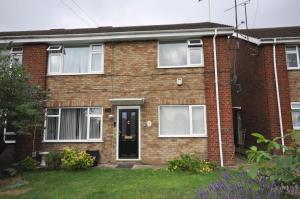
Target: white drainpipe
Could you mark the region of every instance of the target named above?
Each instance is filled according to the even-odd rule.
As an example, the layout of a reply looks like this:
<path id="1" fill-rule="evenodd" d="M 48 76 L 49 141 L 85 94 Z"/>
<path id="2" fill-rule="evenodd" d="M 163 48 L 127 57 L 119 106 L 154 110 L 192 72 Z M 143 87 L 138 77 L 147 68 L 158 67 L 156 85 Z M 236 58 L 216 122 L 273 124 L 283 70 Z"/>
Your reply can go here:
<path id="1" fill-rule="evenodd" d="M 280 128 L 281 138 L 281 142 L 283 146 L 285 145 L 284 140 L 284 136 L 282 120 L 281 103 L 280 98 L 279 87 L 278 80 L 277 69 L 276 52 L 276 38 L 274 38 L 273 41 L 273 62 L 274 70 L 275 82 L 276 88 L 277 102 L 279 118 Z M 283 148 L 283 152 L 285 151 Z"/>
<path id="2" fill-rule="evenodd" d="M 221 130 L 220 112 L 219 95 L 218 78 L 218 71 L 217 56 L 216 41 L 217 33 L 217 29 L 215 29 L 215 31 L 213 39 L 213 44 L 214 62 L 215 78 L 216 96 L 217 113 L 218 131 L 219 144 L 220 154 L 220 159 L 221 167 L 223 167 L 224 166 L 223 157 L 222 143 Z"/>

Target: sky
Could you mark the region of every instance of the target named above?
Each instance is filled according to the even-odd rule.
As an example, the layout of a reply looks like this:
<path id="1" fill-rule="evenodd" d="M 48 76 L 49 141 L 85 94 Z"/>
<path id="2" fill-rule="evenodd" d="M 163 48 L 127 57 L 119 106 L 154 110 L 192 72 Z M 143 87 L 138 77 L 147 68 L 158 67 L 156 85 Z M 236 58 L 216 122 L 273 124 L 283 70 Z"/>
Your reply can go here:
<path id="1" fill-rule="evenodd" d="M 199 3 L 198 0 L 0 0 L 0 31 L 6 31 L 29 30 L 82 28 L 104 26 L 123 26 L 164 24 L 204 22 L 208 21 L 231 25 L 235 25 L 234 9 L 225 12 L 225 10 L 234 6 L 234 0 L 210 0 L 211 16 L 209 19 L 209 0 L 203 0 Z M 251 0 L 247 7 L 248 24 L 249 28 L 273 27 L 286 26 L 300 26 L 300 0 Z M 239 5 L 238 10 L 238 20 L 239 28 L 245 28 L 245 24 L 241 23 L 245 20 L 244 7 Z M 238 4 L 247 0 L 237 0 Z"/>

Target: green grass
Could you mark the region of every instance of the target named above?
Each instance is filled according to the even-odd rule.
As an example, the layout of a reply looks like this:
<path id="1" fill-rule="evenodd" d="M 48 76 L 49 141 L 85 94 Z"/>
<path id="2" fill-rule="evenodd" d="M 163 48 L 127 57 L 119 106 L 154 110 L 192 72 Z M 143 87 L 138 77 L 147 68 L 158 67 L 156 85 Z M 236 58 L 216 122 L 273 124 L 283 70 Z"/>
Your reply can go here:
<path id="1" fill-rule="evenodd" d="M 124 199 L 128 198 L 133 199 L 178 199 L 193 198 L 194 194 L 198 187 L 206 186 L 217 179 L 220 175 L 220 171 L 215 172 L 208 174 L 195 174 L 183 172 L 170 172 L 162 170 L 140 169 L 141 170 L 118 169 L 90 169 L 92 170 L 74 172 L 70 171 L 40 171 L 24 173 L 22 177 L 30 183 L 19 188 L 19 190 L 26 189 L 31 191 L 15 196 L 14 195 L 6 196 L 0 195 L 0 198 L 4 199 L 9 198 L 19 198 L 23 199 L 36 198 L 51 199 L 60 198 L 64 199 L 89 198 L 120 199 Z"/>

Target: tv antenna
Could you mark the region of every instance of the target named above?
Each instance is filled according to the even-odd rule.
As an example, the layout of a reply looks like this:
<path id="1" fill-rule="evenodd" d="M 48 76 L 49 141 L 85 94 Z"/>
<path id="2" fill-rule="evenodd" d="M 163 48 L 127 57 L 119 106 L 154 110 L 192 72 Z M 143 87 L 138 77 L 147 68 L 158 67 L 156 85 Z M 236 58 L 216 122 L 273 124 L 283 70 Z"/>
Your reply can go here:
<path id="1" fill-rule="evenodd" d="M 235 6 L 232 7 L 225 10 L 224 12 L 226 12 L 232 9 L 235 9 L 235 29 L 238 29 L 238 23 L 237 8 L 239 6 L 244 6 L 245 20 L 246 29 L 248 29 L 248 25 L 247 12 L 247 4 L 249 4 L 251 0 L 247 0 L 238 4 L 237 5 L 237 1 L 235 0 Z"/>

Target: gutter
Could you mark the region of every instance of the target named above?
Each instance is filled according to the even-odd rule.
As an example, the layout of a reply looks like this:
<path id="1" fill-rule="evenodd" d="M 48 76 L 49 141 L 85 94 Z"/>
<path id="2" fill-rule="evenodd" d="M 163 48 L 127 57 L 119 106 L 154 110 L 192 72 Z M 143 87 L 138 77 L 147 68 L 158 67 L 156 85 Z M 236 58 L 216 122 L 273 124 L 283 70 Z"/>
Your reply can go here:
<path id="1" fill-rule="evenodd" d="M 115 40 L 146 39 L 168 38 L 173 37 L 179 37 L 184 38 L 208 35 L 214 35 L 214 28 L 199 28 L 197 29 L 186 29 L 170 30 L 148 31 L 141 31 L 119 32 L 92 33 L 74 34 L 67 34 L 45 35 L 31 35 L 9 36 L 0 36 L 0 44 L 8 43 L 12 41 L 15 43 L 21 43 L 48 42 L 53 43 L 73 41 L 91 41 L 96 40 L 100 41 Z M 233 34 L 233 30 L 230 26 L 229 28 L 220 28 L 219 34 L 228 35 Z"/>
<path id="2" fill-rule="evenodd" d="M 221 131 L 220 111 L 219 94 L 218 77 L 218 68 L 217 57 L 216 38 L 218 34 L 218 29 L 215 29 L 213 40 L 213 51 L 214 61 L 215 79 L 215 85 L 216 91 L 215 89 L 216 95 L 217 112 L 217 116 L 218 132 L 218 136 L 220 157 L 220 161 L 221 167 L 224 167 L 223 156 L 222 142 Z"/>
<path id="3" fill-rule="evenodd" d="M 276 88 L 277 102 L 279 118 L 280 127 L 281 141 L 281 142 L 283 146 L 285 145 L 284 140 L 284 134 L 283 129 L 282 116 L 281 103 L 280 99 L 279 86 L 278 79 L 277 68 L 276 51 L 276 46 L 277 40 L 275 37 L 273 40 L 273 62 L 274 70 L 275 82 Z M 283 147 L 283 152 L 285 152 L 284 148 Z"/>

